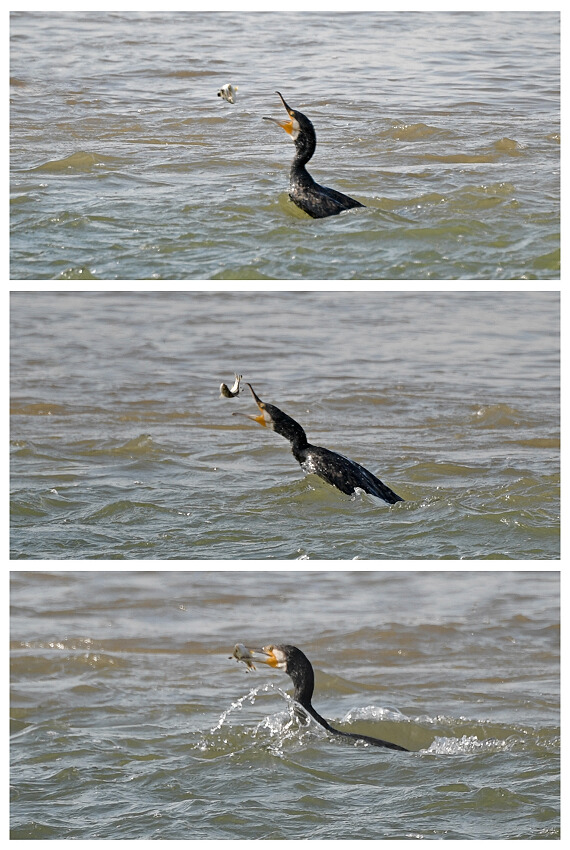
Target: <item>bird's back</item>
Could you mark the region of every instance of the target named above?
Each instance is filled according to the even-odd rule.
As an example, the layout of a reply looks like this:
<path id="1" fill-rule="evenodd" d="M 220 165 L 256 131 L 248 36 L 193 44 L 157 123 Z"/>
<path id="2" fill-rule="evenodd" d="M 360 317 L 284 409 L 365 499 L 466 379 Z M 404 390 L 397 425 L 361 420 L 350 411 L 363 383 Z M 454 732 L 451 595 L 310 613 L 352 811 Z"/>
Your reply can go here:
<path id="1" fill-rule="evenodd" d="M 314 218 L 326 217 L 338 214 L 343 211 L 355 207 L 361 207 L 365 205 L 334 189 L 322 186 L 313 181 L 308 186 L 303 182 L 291 180 L 289 195 L 294 203 Z"/>
<path id="2" fill-rule="evenodd" d="M 368 470 L 359 464 L 334 451 L 324 448 L 309 445 L 305 451 L 303 459 L 299 461 L 306 472 L 313 472 L 326 481 L 348 495 L 352 495 L 357 487 L 367 493 L 378 497 L 391 504 L 403 500 L 385 484 Z"/>

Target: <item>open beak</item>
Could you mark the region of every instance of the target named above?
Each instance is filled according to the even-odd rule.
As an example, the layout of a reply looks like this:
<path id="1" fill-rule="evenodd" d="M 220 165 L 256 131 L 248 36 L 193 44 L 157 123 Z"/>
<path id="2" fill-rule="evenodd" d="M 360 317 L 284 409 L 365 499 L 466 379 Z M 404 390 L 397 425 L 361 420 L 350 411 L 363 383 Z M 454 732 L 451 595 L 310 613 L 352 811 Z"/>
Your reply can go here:
<path id="1" fill-rule="evenodd" d="M 251 419 L 261 425 L 266 427 L 270 424 L 271 420 L 265 409 L 265 405 L 257 395 L 250 383 L 246 383 L 252 394 L 261 413 L 257 416 L 246 414 L 235 413 L 232 415 L 241 415 Z"/>
<path id="2" fill-rule="evenodd" d="M 284 129 L 288 134 L 292 135 L 299 127 L 298 123 L 294 117 L 292 110 L 285 101 L 280 92 L 276 92 L 279 96 L 290 117 L 289 120 L 282 120 L 266 117 L 262 120 L 268 120 L 273 122 Z"/>
<path id="3" fill-rule="evenodd" d="M 242 644 L 237 644 L 234 649 L 233 656 L 239 661 L 243 661 L 247 665 L 249 669 L 254 668 L 254 663 L 263 663 L 276 668 L 280 663 L 274 654 L 272 645 L 259 649 L 247 647 Z"/>
<path id="4" fill-rule="evenodd" d="M 249 650 L 253 660 L 259 663 L 263 663 L 273 667 L 278 667 L 278 662 L 274 655 L 272 646 L 268 646 L 260 649 L 251 649 Z"/>

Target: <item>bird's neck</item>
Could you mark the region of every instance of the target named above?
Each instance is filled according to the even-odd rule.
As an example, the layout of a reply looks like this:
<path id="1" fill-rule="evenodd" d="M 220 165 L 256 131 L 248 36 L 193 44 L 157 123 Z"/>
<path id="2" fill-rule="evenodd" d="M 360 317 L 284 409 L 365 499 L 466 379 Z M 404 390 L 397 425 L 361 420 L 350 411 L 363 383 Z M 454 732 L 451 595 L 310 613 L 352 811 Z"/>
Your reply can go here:
<path id="1" fill-rule="evenodd" d="M 310 190 L 315 184 L 314 180 L 303 165 L 297 167 L 294 162 L 290 172 L 290 190 L 294 192 L 301 190 Z"/>
<path id="2" fill-rule="evenodd" d="M 327 720 L 320 715 L 312 705 L 311 702 L 304 699 L 299 699 L 295 693 L 294 697 L 302 706 L 305 712 L 315 720 L 319 724 L 327 730 L 333 732 L 337 731 L 329 724 Z M 301 711 L 296 710 L 297 715 L 301 718 Z"/>
<path id="3" fill-rule="evenodd" d="M 300 424 L 285 414 L 282 414 L 276 428 L 274 428 L 279 434 L 287 439 L 290 443 L 293 454 L 298 459 L 298 454 L 303 452 L 308 446 L 307 438 L 304 430 Z"/>
<path id="4" fill-rule="evenodd" d="M 293 162 L 291 171 L 297 171 L 307 173 L 304 167 L 313 156 L 316 146 L 316 138 L 308 134 L 304 133 L 295 140 L 295 156 Z"/>
<path id="5" fill-rule="evenodd" d="M 305 461 L 307 452 L 310 447 L 305 434 L 303 430 L 302 434 L 295 435 L 295 437 L 290 440 L 292 453 L 296 460 L 301 464 Z"/>

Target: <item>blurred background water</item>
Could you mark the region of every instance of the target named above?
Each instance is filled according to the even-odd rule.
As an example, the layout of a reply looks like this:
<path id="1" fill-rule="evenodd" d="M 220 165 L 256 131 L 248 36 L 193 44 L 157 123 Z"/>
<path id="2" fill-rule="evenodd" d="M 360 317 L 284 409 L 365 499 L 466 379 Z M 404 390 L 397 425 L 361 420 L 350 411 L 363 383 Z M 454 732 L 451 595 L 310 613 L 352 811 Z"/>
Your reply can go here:
<path id="1" fill-rule="evenodd" d="M 557 572 L 215 572 L 72 572 L 12 572 L 11 837 L 15 839 L 535 839 L 560 837 L 559 760 L 559 581 Z M 394 740 L 413 751 L 406 753 L 357 746 L 329 737 L 318 725 L 302 726 L 291 716 L 291 680 L 283 673 L 260 667 L 252 673 L 229 657 L 236 641 L 249 643 L 290 642 L 302 647 L 316 670 L 315 707 L 339 728 Z"/>
<path id="2" fill-rule="evenodd" d="M 559 557 L 560 417 L 559 293 L 555 292 L 13 292 L 11 295 L 11 552 L 13 558 L 244 559 L 462 558 L 555 559 Z M 370 469 L 406 500 L 391 507 L 361 495 L 351 499 L 312 475 L 305 476 L 283 438 L 240 415 L 258 413 L 249 391 L 235 399 L 219 398 L 220 382 L 231 382 L 235 372 L 245 375 L 262 399 L 275 404 L 302 424 L 312 442 L 340 452 Z"/>
<path id="3" fill-rule="evenodd" d="M 140 12 L 25 12 L 11 14 L 11 275 L 12 279 L 555 279 L 559 278 L 560 25 L 558 12 L 368 12 L 364 13 Z M 319 141 L 311 169 L 316 180 L 358 198 L 367 207 L 325 220 L 310 220 L 287 200 L 287 183 L 293 147 L 287 134 L 261 119 L 283 113 L 276 90 L 314 122 Z M 217 91 L 227 82 L 239 87 L 235 105 L 218 98 Z"/>

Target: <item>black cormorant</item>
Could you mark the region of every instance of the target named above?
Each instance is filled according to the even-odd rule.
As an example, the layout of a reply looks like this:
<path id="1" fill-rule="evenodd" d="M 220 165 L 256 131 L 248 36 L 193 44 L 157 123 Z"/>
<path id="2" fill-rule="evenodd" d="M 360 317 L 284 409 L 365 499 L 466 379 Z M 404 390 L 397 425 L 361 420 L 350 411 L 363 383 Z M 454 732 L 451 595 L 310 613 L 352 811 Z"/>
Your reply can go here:
<path id="1" fill-rule="evenodd" d="M 311 701 L 314 689 L 314 674 L 312 666 L 305 654 L 295 646 L 289 645 L 270 645 L 260 649 L 252 649 L 241 647 L 242 653 L 239 660 L 246 660 L 250 662 L 259 662 L 284 671 L 291 677 L 295 688 L 293 697 L 313 719 L 329 732 L 338 736 L 364 742 L 370 745 L 408 752 L 408 750 L 402 746 L 366 735 L 341 731 L 331 726 L 313 707 Z M 246 648 L 249 655 L 244 659 L 243 652 Z"/>
<path id="2" fill-rule="evenodd" d="M 271 118 L 263 118 L 278 124 L 289 133 L 295 144 L 296 150 L 290 173 L 289 197 L 299 207 L 315 219 L 335 215 L 345 210 L 355 207 L 364 207 L 362 203 L 338 191 L 322 186 L 315 182 L 305 167 L 313 155 L 316 145 L 316 135 L 312 122 L 303 114 L 290 108 L 280 93 L 277 92 L 290 117 L 289 121 L 282 121 Z"/>
<path id="3" fill-rule="evenodd" d="M 358 487 L 366 493 L 380 498 L 390 504 L 404 500 L 364 467 L 336 452 L 309 444 L 304 430 L 301 425 L 274 405 L 262 402 L 255 392 L 252 386 L 248 383 L 250 389 L 261 413 L 257 416 L 242 414 L 264 426 L 270 428 L 290 441 L 293 455 L 306 472 L 314 473 L 346 494 L 352 495 Z"/>

